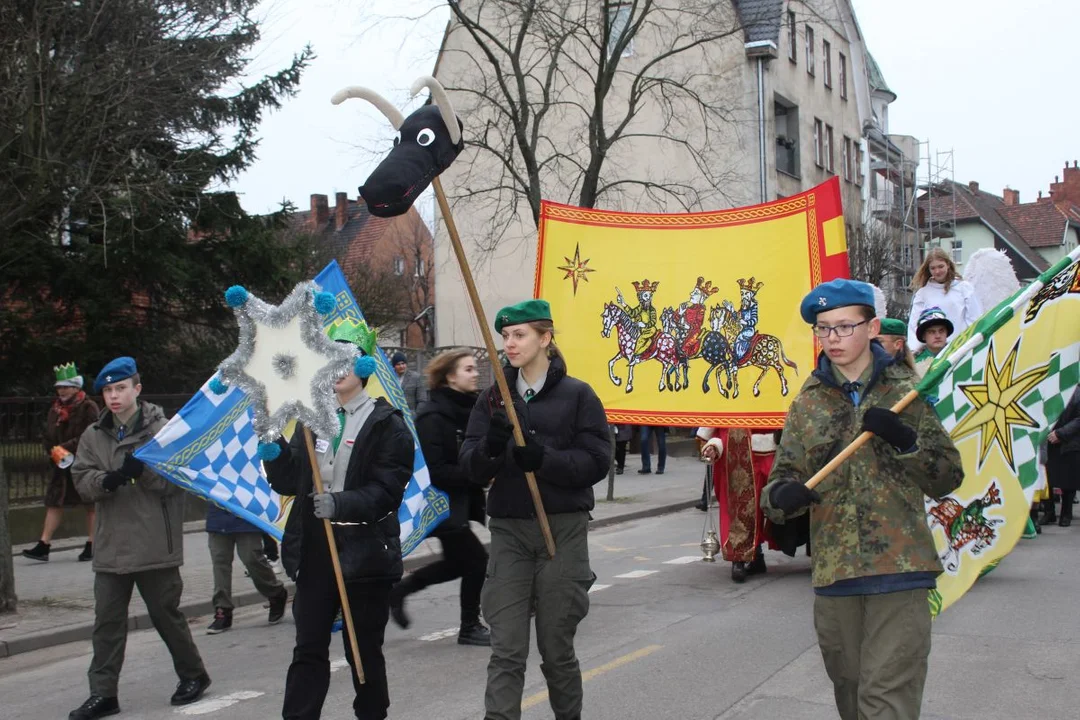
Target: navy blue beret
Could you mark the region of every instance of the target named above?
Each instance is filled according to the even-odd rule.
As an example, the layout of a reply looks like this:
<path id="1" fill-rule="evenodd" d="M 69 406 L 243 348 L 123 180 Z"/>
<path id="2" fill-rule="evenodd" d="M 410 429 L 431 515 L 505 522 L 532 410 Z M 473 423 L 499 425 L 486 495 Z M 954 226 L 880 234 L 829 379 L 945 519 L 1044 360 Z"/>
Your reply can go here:
<path id="1" fill-rule="evenodd" d="M 800 309 L 802 319 L 808 324 L 815 324 L 817 315 L 822 312 L 848 306 L 860 305 L 875 308 L 875 300 L 872 286 L 867 283 L 846 279 L 836 279 L 818 285 L 803 299 Z"/>
<path id="2" fill-rule="evenodd" d="M 115 359 L 110 362 L 101 370 L 96 379 L 94 387 L 95 393 L 100 394 L 106 385 L 122 381 L 138 373 L 136 363 L 133 358 L 127 356 L 123 356 Z"/>

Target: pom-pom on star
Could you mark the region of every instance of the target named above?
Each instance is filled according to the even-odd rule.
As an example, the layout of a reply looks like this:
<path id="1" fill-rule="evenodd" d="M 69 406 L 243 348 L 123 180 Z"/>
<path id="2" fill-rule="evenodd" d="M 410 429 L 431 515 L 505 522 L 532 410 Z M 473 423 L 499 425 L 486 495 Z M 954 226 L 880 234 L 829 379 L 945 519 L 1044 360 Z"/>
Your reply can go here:
<path id="1" fill-rule="evenodd" d="M 369 356 L 363 356 L 356 358 L 354 366 L 354 373 L 362 379 L 366 379 L 376 372 L 377 368 L 376 360 Z"/>
<path id="2" fill-rule="evenodd" d="M 213 391 L 236 384 L 252 401 L 253 425 L 260 439 L 260 458 L 271 460 L 263 454 L 262 444 L 273 444 L 290 420 L 297 419 L 318 436 L 333 437 L 340 430 L 333 390 L 336 381 L 354 371 L 358 350 L 354 345 L 334 342 L 324 333 L 322 315 L 335 309 L 333 295 L 322 292 L 313 281 L 298 284 L 279 306 L 269 305 L 240 286 L 232 286 L 226 293 L 226 301 L 234 308 L 239 328 L 238 348 L 219 366 L 217 385 L 210 384 Z"/>

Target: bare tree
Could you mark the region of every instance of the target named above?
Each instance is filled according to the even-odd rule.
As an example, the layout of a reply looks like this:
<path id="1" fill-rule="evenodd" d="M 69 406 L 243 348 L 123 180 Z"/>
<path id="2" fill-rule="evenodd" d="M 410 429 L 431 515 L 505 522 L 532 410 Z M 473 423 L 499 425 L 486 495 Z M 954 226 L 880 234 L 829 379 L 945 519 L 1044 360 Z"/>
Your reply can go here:
<path id="1" fill-rule="evenodd" d="M 9 491 L 2 457 L 0 457 L 0 613 L 17 612 L 17 596 L 15 590 L 8 506 L 9 500 Z"/>
<path id="2" fill-rule="evenodd" d="M 406 320 L 406 327 L 411 324 L 416 324 L 420 330 L 422 345 L 427 348 L 434 345 L 435 308 L 433 246 L 431 233 L 423 222 L 417 221 L 410 226 L 410 231 L 399 239 L 399 249 L 406 261 L 406 268 L 411 270 L 408 287 L 408 304 L 409 316 Z"/>
<path id="3" fill-rule="evenodd" d="M 465 122 L 465 141 L 475 152 L 463 177 L 458 179 L 455 198 L 469 197 L 471 208 L 492 219 L 487 238 L 476 238 L 481 251 L 494 251 L 525 204 L 534 223 L 538 223 L 541 198 L 559 198 L 583 207 L 627 205 L 632 198 L 640 208 L 698 210 L 723 193 L 723 184 L 731 179 L 723 153 L 724 124 L 737 121 L 720 68 L 710 65 L 716 46 L 731 37 L 742 53 L 742 25 L 731 0 L 478 0 L 449 2 L 451 21 L 438 75 L 459 104 Z M 666 161 L 663 167 L 644 167 L 633 154 L 647 144 L 661 148 Z"/>

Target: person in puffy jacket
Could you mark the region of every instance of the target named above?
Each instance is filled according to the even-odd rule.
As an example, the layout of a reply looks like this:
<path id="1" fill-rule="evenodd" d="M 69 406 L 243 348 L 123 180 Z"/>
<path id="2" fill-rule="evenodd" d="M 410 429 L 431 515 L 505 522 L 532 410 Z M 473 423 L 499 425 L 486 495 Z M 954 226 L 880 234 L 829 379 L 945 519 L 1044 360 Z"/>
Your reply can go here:
<path id="1" fill-rule="evenodd" d="M 606 416 L 598 397 L 589 385 L 568 375 L 566 363 L 553 342 L 555 331 L 547 301 L 531 300 L 499 310 L 494 327 L 502 334 L 508 364 L 505 373 L 526 445 L 517 447 L 497 387 L 484 390 L 472 411 L 460 459 L 477 483 L 494 479 L 487 500 L 491 538 L 489 562 L 481 599 L 484 618 L 490 626 L 492 651 L 485 694 L 486 720 L 515 720 L 519 719 L 530 638 L 531 610 L 535 610 L 536 635 L 553 715 L 558 720 L 580 718 L 583 700 L 581 675 L 573 644 L 576 629 L 589 610 L 589 590 L 596 578 L 590 567 L 587 540 L 589 513 L 594 507 L 593 487 L 608 473 L 611 441 Z M 548 556 L 525 473 L 534 473 L 556 547 L 553 559 Z"/>
<path id="2" fill-rule="evenodd" d="M 476 482 L 458 458 L 471 411 L 476 401 L 479 375 L 474 354 L 468 350 L 452 350 L 435 357 L 425 370 L 430 391 L 428 400 L 422 402 L 417 411 L 416 428 L 433 485 L 447 494 L 451 513 L 431 534 L 442 543 L 442 560 L 424 566 L 408 576 L 395 587 L 391 595 L 391 615 L 401 627 L 408 627 L 409 619 L 404 609 L 404 601 L 407 596 L 428 586 L 461 578 L 459 645 L 490 646 L 489 630 L 480 622 L 480 599 L 488 557 L 483 545 L 469 527 L 469 521 L 485 522 L 484 482 Z"/>
<path id="3" fill-rule="evenodd" d="M 366 683 L 360 684 L 353 667 L 354 713 L 360 720 L 383 720 L 390 704 L 382 646 L 389 615 L 389 593 L 403 573 L 398 510 L 413 470 L 414 442 L 400 412 L 383 399 L 371 397 L 366 391 L 367 379 L 374 371 L 374 362 L 361 367 L 365 375 L 350 374 L 338 380 L 334 387 L 342 430 L 334 438 L 314 438 L 314 448 L 323 483 L 323 493 L 314 492 L 313 473 L 302 426 L 297 427 L 290 442 L 278 441 L 281 454 L 263 462 L 269 483 L 278 494 L 295 497 L 286 524 L 281 545 L 282 566 L 295 583 L 293 614 L 296 627 L 295 646 L 285 685 L 282 717 L 288 720 L 319 719 L 330 683 L 329 647 L 333 624 L 341 605 L 323 520 L 331 521 Z M 334 328 L 330 338 L 355 344 L 367 355 L 374 354 L 375 336 L 362 324 L 348 321 Z M 342 633 L 347 662 L 354 663 L 347 633 Z"/>
<path id="4" fill-rule="evenodd" d="M 91 696 L 69 715 L 69 720 L 90 720 L 119 713 L 118 686 L 128 631 L 128 610 L 133 589 L 137 588 L 155 628 L 168 648 L 180 681 L 170 703 L 183 706 L 199 699 L 211 682 L 180 606 L 183 583 L 179 569 L 183 562 L 183 489 L 150 471 L 132 454 L 167 424 L 161 407 L 138 400 L 142 387 L 135 360 L 122 356 L 105 365 L 97 377 L 94 388 L 103 397 L 105 408 L 97 419 L 81 436 L 72 470 L 75 486 L 82 499 L 96 504 L 96 526 L 92 566 L 94 571 L 95 620 L 92 638 L 93 656 L 88 673 Z"/>

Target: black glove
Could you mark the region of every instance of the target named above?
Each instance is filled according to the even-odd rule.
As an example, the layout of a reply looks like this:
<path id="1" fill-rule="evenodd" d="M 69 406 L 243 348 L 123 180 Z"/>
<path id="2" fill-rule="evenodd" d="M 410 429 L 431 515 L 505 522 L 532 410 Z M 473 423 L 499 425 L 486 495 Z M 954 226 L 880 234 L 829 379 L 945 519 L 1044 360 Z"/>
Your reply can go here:
<path id="1" fill-rule="evenodd" d="M 544 447 L 529 437 L 524 446 L 520 446 L 514 445 L 511 451 L 514 462 L 522 471 L 529 472 L 534 472 L 539 469 L 542 463 L 544 455 Z"/>
<path id="2" fill-rule="evenodd" d="M 774 485 L 769 494 L 769 500 L 772 506 L 790 515 L 810 505 L 821 501 L 820 495 L 814 490 L 807 488 L 804 483 L 794 480 L 783 480 Z"/>
<path id="3" fill-rule="evenodd" d="M 513 426 L 508 419 L 504 412 L 498 411 L 491 416 L 489 428 L 487 435 L 487 443 L 488 453 L 490 457 L 498 457 L 505 451 L 505 447 L 513 436 Z"/>
<path id="4" fill-rule="evenodd" d="M 891 445 L 899 453 L 905 453 L 911 451 L 917 446 L 917 432 L 902 422 L 899 415 L 888 409 L 879 407 L 872 407 L 867 410 L 863 418 L 862 431 L 872 433 Z"/>
<path id="5" fill-rule="evenodd" d="M 132 454 L 128 454 L 125 458 L 119 472 L 127 477 L 131 479 L 135 479 L 141 476 L 145 469 L 144 463 L 136 458 Z"/>
<path id="6" fill-rule="evenodd" d="M 113 492 L 123 485 L 131 481 L 131 478 L 118 471 L 109 471 L 105 476 L 102 482 L 103 489 L 108 492 Z"/>

